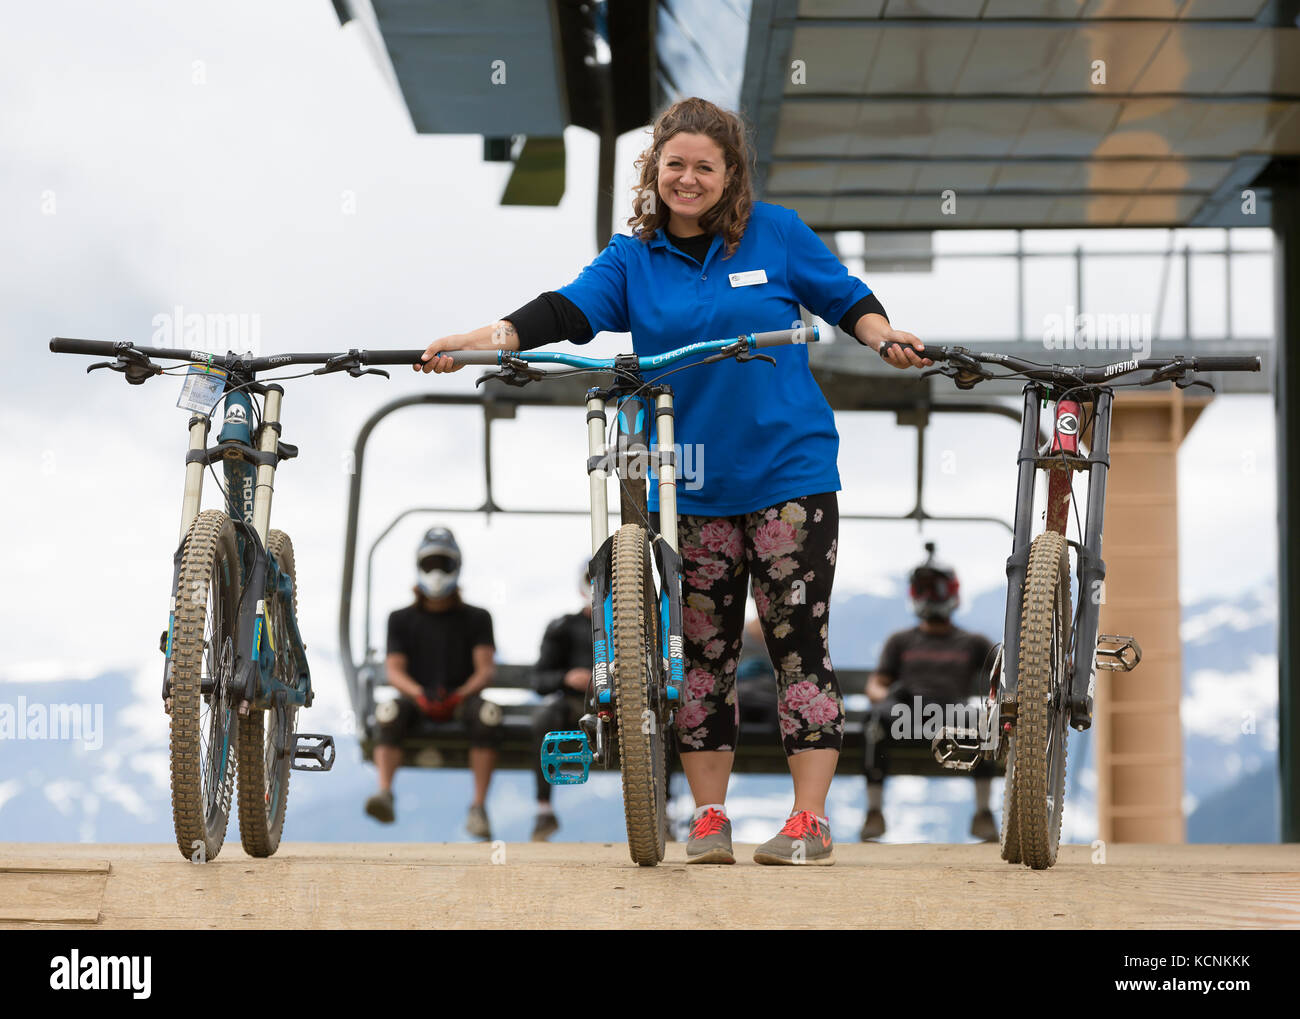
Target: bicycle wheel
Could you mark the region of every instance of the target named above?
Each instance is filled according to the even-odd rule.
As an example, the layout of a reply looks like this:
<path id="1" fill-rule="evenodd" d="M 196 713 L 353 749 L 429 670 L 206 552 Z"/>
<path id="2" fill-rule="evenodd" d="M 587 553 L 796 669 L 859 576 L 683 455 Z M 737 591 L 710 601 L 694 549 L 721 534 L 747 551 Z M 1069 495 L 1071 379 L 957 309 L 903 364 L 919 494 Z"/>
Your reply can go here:
<path id="1" fill-rule="evenodd" d="M 223 845 L 229 819 L 236 772 L 236 702 L 230 688 L 233 680 L 241 570 L 233 525 L 225 513 L 209 509 L 198 516 L 187 533 L 175 599 L 169 683 L 170 713 L 170 760 L 173 816 L 178 848 L 185 858 L 200 862 L 215 858 Z"/>
<path id="2" fill-rule="evenodd" d="M 253 857 L 268 857 L 278 850 L 286 813 L 297 706 L 277 704 L 266 711 L 252 711 L 239 718 L 239 820 L 241 841 L 246 852 Z M 274 648 L 276 678 L 291 685 L 297 679 L 294 658 L 288 644 L 287 607 L 278 596 L 267 601 L 265 625 L 270 639 L 263 646 L 263 654 Z M 296 619 L 297 589 L 293 547 L 288 535 L 277 529 L 268 533 L 267 550 L 293 582 L 294 592 L 292 608 Z"/>
<path id="3" fill-rule="evenodd" d="M 1002 859 L 1010 863 L 1017 864 L 1022 862 L 1015 792 L 1015 770 L 1016 752 L 1015 739 L 1011 736 L 1007 755 L 1000 836 L 1000 854 Z"/>
<path id="4" fill-rule="evenodd" d="M 616 531 L 612 556 L 613 670 L 619 751 L 629 851 L 634 863 L 652 867 L 664 858 L 666 814 L 665 735 L 651 700 L 651 689 L 660 671 L 655 662 L 659 652 L 656 594 L 651 575 L 649 542 L 644 528 L 630 523 Z"/>
<path id="5" fill-rule="evenodd" d="M 1067 722 L 1066 691 L 1066 665 L 1071 622 L 1068 548 L 1064 535 L 1047 531 L 1036 538 L 1031 547 L 1022 607 L 1014 788 L 1021 861 L 1033 869 L 1046 869 L 1056 862 L 1062 821 L 1065 783 Z"/>

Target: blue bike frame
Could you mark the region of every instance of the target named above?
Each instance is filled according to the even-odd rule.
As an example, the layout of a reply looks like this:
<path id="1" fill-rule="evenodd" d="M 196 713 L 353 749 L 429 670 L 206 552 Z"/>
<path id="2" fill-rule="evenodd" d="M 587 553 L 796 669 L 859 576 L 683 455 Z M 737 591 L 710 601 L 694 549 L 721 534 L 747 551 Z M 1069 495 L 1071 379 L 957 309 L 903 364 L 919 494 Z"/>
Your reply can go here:
<path id="1" fill-rule="evenodd" d="M 611 468 L 625 485 L 629 466 L 644 467 L 647 480 L 653 475 L 659 490 L 659 532 L 650 538 L 660 585 L 659 602 L 662 667 L 657 672 L 651 704 L 659 703 L 657 692 L 661 685 L 666 703 L 661 704 L 662 723 L 670 725 L 672 709 L 683 700 L 685 689 L 684 648 L 682 616 L 682 562 L 678 547 L 676 488 L 677 472 L 672 389 L 651 379 L 641 384 L 623 379 L 674 365 L 693 356 L 735 353 L 738 344 L 743 354 L 763 347 L 818 341 L 817 326 L 765 333 L 750 333 L 731 339 L 696 342 L 661 354 L 642 357 L 593 358 L 557 352 L 458 352 L 455 356 L 463 363 L 508 365 L 520 361 L 531 364 L 553 364 L 580 369 L 620 371 L 623 377 L 610 390 L 592 389 L 587 393 L 588 461 L 591 513 L 593 657 L 594 705 L 605 719 L 613 704 L 611 666 L 616 654 L 613 645 L 611 571 L 612 538 L 608 525 L 607 481 Z M 606 446 L 607 411 L 611 402 L 615 410 L 615 446 Z M 603 763 L 603 747 L 597 746 L 597 759 Z M 626 498 L 623 524 L 638 522 L 626 518 Z"/>
<path id="2" fill-rule="evenodd" d="M 295 617 L 293 581 L 266 547 L 279 427 L 280 386 L 267 386 L 267 403 L 258 443 L 254 443 L 252 428 L 253 402 L 242 389 L 225 393 L 223 423 L 213 450 L 204 448 L 211 418 L 199 414 L 190 419 L 190 450 L 187 460 L 186 496 L 182 516 L 182 542 L 174 557 L 173 600 L 176 594 L 184 539 L 199 509 L 204 466 L 222 459 L 227 493 L 226 511 L 235 525 L 237 546 L 242 567 L 239 587 L 241 591 L 234 683 L 251 710 L 269 710 L 277 701 L 284 706 L 310 707 L 313 697 L 305 649 Z M 295 664 L 293 682 L 284 682 L 275 674 L 276 640 L 289 640 L 288 652 Z M 266 605 L 280 598 L 288 633 L 276 633 L 267 621 Z M 174 615 L 169 620 L 165 654 L 170 668 Z M 246 592 L 261 592 L 261 596 L 249 600 Z"/>

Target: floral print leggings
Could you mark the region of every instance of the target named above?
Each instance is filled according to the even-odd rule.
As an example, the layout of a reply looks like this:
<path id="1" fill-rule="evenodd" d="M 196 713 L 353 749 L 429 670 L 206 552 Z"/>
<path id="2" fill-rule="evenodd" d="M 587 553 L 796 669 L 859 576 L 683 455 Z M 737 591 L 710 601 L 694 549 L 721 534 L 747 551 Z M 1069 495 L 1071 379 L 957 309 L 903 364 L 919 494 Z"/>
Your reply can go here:
<path id="1" fill-rule="evenodd" d="M 679 516 L 679 543 L 683 560 L 683 620 L 686 666 L 686 695 L 675 722 L 679 752 L 736 749 L 739 726 L 736 674 L 745 615 L 747 581 L 752 581 L 752 591 L 777 679 L 779 726 L 787 756 L 810 748 L 840 749 L 844 718 L 843 703 L 827 648 L 828 612 L 837 551 L 838 500 L 834 492 L 801 497 L 743 515 L 721 517 Z"/>

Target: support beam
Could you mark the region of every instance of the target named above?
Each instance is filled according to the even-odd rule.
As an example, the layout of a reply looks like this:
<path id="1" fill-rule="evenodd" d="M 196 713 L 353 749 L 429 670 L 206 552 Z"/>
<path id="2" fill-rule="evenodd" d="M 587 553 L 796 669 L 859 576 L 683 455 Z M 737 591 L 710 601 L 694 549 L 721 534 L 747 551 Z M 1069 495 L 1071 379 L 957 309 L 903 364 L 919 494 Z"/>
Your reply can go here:
<path id="1" fill-rule="evenodd" d="M 1181 723 L 1182 671 L 1178 571 L 1177 453 L 1180 442 L 1206 402 L 1172 392 L 1121 395 L 1113 406 L 1103 557 L 1108 568 L 1100 617 L 1100 632 L 1136 636 L 1144 654 L 1141 663 L 1133 673 L 1098 672 L 1096 699 L 1098 833 L 1103 841 L 1177 844 L 1185 841 Z"/>
<path id="2" fill-rule="evenodd" d="M 1300 160 L 1275 161 L 1268 174 L 1272 188 L 1272 224 L 1275 238 L 1274 265 L 1276 375 L 1274 388 L 1277 426 L 1278 480 L 1278 568 L 1279 754 L 1282 842 L 1300 842 L 1300 536 L 1300 373 L 1300 183 Z"/>

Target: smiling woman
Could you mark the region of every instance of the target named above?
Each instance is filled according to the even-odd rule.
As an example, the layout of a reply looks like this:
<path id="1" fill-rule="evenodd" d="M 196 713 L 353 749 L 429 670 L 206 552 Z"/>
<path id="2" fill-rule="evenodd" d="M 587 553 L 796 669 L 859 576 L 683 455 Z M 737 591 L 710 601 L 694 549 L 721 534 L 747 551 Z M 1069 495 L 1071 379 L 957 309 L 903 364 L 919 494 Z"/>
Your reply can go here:
<path id="1" fill-rule="evenodd" d="M 781 735 L 794 782 L 794 808 L 781 831 L 755 852 L 755 861 L 771 864 L 828 864 L 834 861 L 825 801 L 842 743 L 844 703 L 828 650 L 828 612 L 838 550 L 838 435 L 833 414 L 810 371 L 806 344 L 770 347 L 774 369 L 751 372 L 735 361 L 714 364 L 709 371 L 674 372 L 676 438 L 703 455 L 701 484 L 677 487 L 683 584 L 686 690 L 675 717 L 676 743 L 696 806 L 686 854 L 690 863 L 733 863 L 731 824 L 723 808 L 738 736 L 736 673 L 748 586 L 752 586 L 769 654 L 780 666 L 776 678 Z M 641 154 L 630 234 L 620 234 L 567 286 L 546 293 L 495 324 L 432 342 L 422 357 L 424 372 L 455 370 L 445 351 L 471 349 L 525 350 L 564 339 L 585 343 L 600 331 L 630 332 L 638 356 L 657 356 L 688 341 L 786 329 L 801 323 L 801 305 L 879 353 L 885 341 L 897 341 L 883 357 L 897 369 L 929 364 L 915 335 L 892 328 L 880 303 L 863 281 L 852 276 L 793 210 L 754 200 L 750 174 L 752 154 L 741 118 L 701 98 L 672 104 L 654 123 L 651 145 Z M 647 492 L 652 527 L 658 530 L 658 490 Z"/>
<path id="2" fill-rule="evenodd" d="M 702 99 L 691 98 L 673 105 L 656 121 L 651 145 L 638 160 L 641 177 L 634 209 L 635 215 L 627 222 L 634 234 L 648 241 L 660 228 L 681 239 L 715 233 L 721 236 L 728 257 L 734 254 L 748 223 L 753 205 L 750 177 L 751 151 L 745 140 L 743 125 L 739 118 Z"/>

